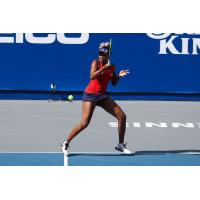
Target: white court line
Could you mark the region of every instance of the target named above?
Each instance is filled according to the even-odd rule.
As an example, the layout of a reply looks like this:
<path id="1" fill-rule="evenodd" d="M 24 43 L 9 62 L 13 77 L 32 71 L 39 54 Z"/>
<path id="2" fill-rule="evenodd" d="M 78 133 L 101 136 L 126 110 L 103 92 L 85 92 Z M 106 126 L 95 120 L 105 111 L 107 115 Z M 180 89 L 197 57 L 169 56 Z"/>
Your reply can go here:
<path id="1" fill-rule="evenodd" d="M 67 167 L 68 165 L 68 155 L 64 154 L 63 153 L 64 159 L 64 166 Z"/>
<path id="2" fill-rule="evenodd" d="M 46 154 L 62 154 L 64 153 L 59 151 L 57 152 L 0 152 L 0 154 L 3 153 L 7 154 L 11 153 L 16 154 L 20 153 L 18 154 L 24 154 L 22 153 L 27 154 L 31 153 L 34 154 L 41 154 L 39 153 Z M 115 152 L 70 152 L 69 155 L 72 154 L 120 154 L 120 151 L 119 153 Z M 122 152 L 121 154 L 123 154 Z"/>
<path id="3" fill-rule="evenodd" d="M 114 155 L 123 154 L 125 153 L 115 152 L 69 152 L 69 156 L 71 154 L 113 154 Z"/>
<path id="4" fill-rule="evenodd" d="M 12 154 L 10 153 L 15 154 L 19 154 L 17 153 L 22 154 L 24 154 L 22 153 L 27 154 L 54 154 L 63 153 L 61 152 L 19 152 L 15 151 L 17 152 L 0 152 L 1 153 L 3 153 L 10 154 L 8 153 Z"/>
<path id="5" fill-rule="evenodd" d="M 103 154 L 120 155 L 125 155 L 124 153 L 118 152 L 69 152 L 69 156 L 71 154 L 91 154 L 89 155 L 98 154 Z M 59 151 L 57 152 L 0 152 L 0 154 L 4 154 L 2 153 L 9 154 L 24 154 L 22 153 L 27 154 L 31 153 L 34 154 L 62 154 L 64 153 Z M 177 153 L 176 150 L 171 150 L 173 151 L 163 151 L 163 153 L 176 154 L 200 154 L 200 151 L 185 151 L 184 153 L 184 150 L 180 150 L 180 151 L 179 153 L 177 149 Z M 156 151 L 149 151 L 149 154 L 154 153 L 156 154 Z M 158 153 L 162 153 L 162 151 L 158 151 Z M 132 154 L 136 153 L 137 155 L 137 152 L 132 152 Z M 145 151 L 145 153 L 148 153 L 148 151 Z M 138 152 L 139 154 L 139 151 Z"/>

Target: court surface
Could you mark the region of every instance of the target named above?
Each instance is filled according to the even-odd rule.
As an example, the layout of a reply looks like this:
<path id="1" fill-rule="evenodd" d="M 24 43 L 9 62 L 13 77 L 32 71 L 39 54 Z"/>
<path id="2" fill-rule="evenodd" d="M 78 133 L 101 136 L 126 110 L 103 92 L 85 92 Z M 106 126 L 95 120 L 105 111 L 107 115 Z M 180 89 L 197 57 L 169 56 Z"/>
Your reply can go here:
<path id="1" fill-rule="evenodd" d="M 109 153 L 71 153 L 67 158 L 61 153 L 0 153 L 0 166 L 200 166 L 200 155 L 196 154 L 180 154 L 174 153 L 156 152 L 158 153 L 152 152 L 139 152 L 134 155 L 129 155 Z"/>
<path id="2" fill-rule="evenodd" d="M 200 165 L 200 157 L 199 153 L 200 147 L 200 114 L 199 110 L 200 106 L 200 102 L 168 101 L 117 101 L 127 116 L 127 122 L 126 139 L 129 149 L 137 154 L 129 156 L 118 154 L 114 149 L 118 139 L 117 130 L 117 120 L 100 108 L 96 108 L 89 127 L 80 134 L 71 144 L 70 149 L 71 153 L 66 164 L 70 166 L 193 166 Z M 8 101 L 0 100 L 0 107 L 1 112 L 0 119 L 0 166 L 64 166 L 64 159 L 63 155 L 60 151 L 60 144 L 65 138 L 68 133 L 81 119 L 81 101 L 67 102 L 30 101 L 16 101 L 12 100 Z"/>

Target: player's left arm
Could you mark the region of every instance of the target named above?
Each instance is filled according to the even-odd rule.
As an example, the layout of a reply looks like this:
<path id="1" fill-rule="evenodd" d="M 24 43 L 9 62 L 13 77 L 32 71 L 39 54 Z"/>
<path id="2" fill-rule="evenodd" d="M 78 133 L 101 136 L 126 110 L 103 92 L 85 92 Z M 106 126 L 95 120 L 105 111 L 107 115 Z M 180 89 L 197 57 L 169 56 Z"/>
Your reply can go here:
<path id="1" fill-rule="evenodd" d="M 130 73 L 129 70 L 121 70 L 118 75 L 116 73 L 114 69 L 111 81 L 113 86 L 117 86 L 116 85 L 118 82 L 120 78 L 120 77 L 124 77 L 125 76 L 129 73 Z"/>
<path id="2" fill-rule="evenodd" d="M 119 78 L 119 74 L 118 76 L 115 71 L 114 71 L 112 75 L 112 77 L 111 81 L 113 86 L 116 86 L 117 82 L 118 83 L 120 76 Z"/>

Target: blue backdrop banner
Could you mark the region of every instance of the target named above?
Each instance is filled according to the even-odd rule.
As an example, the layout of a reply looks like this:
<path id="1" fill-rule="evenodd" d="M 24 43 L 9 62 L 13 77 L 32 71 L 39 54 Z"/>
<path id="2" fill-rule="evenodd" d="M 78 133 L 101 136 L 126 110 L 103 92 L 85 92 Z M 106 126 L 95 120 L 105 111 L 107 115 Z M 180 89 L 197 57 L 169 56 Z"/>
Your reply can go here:
<path id="1" fill-rule="evenodd" d="M 97 58 L 99 43 L 109 41 L 112 37 L 112 61 L 116 66 L 117 72 L 123 69 L 130 69 L 130 74 L 121 80 L 116 87 L 109 85 L 108 91 L 114 93 L 125 96 L 150 94 L 155 98 L 160 95 L 174 95 L 174 100 L 179 95 L 200 95 L 200 34 L 174 33 L 107 33 L 75 34 L 73 33 L 7 33 L 0 35 L 0 91 L 15 91 L 16 95 L 18 90 L 20 92 L 33 91 L 37 96 L 37 92 L 47 92 L 51 91 L 51 84 L 56 83 L 56 92 L 83 92 L 89 81 L 90 65 L 93 59 Z"/>

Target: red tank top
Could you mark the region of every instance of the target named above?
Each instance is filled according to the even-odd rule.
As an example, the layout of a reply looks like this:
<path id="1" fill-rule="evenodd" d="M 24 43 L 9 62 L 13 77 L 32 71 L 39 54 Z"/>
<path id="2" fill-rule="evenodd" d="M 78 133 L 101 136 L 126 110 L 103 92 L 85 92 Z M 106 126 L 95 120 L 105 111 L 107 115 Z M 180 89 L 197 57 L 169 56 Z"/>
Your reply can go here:
<path id="1" fill-rule="evenodd" d="M 112 65 L 111 67 L 103 72 L 95 79 L 90 81 L 87 87 L 86 86 L 85 92 L 88 93 L 99 94 L 106 93 L 106 92 L 109 82 L 112 78 L 113 72 L 114 72 L 114 68 Z M 99 68 L 102 68 L 103 66 L 104 65 L 100 64 L 97 60 Z"/>

